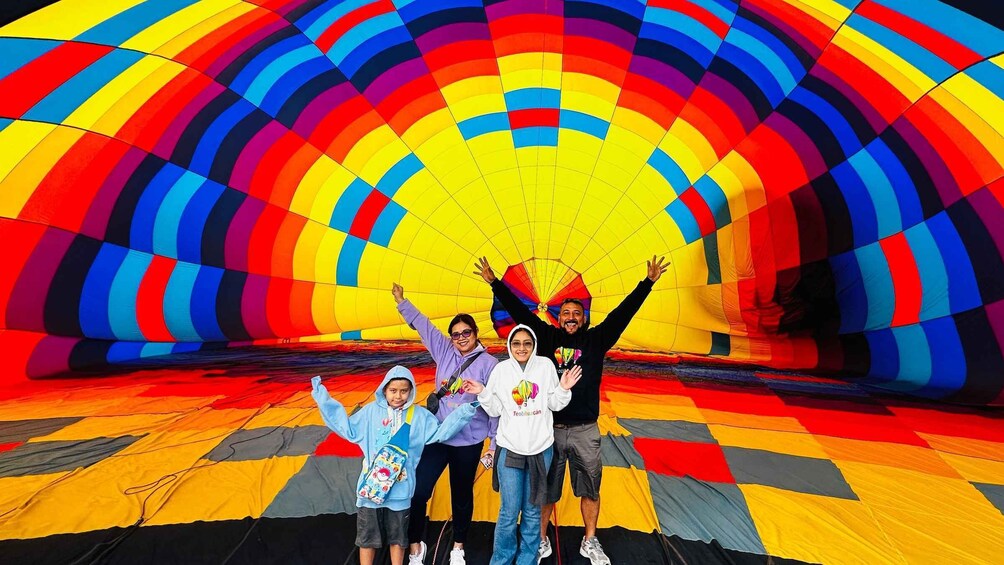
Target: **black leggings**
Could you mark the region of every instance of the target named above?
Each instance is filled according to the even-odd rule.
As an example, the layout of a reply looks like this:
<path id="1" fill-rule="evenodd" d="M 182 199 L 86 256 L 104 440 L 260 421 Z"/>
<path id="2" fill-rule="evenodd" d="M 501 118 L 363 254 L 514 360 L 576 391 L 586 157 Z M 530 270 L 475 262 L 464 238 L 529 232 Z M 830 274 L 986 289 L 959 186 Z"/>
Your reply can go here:
<path id="1" fill-rule="evenodd" d="M 450 469 L 450 490 L 454 528 L 454 543 L 466 543 L 466 536 L 472 519 L 474 498 L 473 485 L 482 452 L 483 443 L 458 447 L 435 443 L 426 446 L 416 469 L 416 488 L 412 500 L 408 533 L 409 543 L 418 543 L 422 540 L 426 522 L 426 507 L 436 483 L 448 464 Z"/>

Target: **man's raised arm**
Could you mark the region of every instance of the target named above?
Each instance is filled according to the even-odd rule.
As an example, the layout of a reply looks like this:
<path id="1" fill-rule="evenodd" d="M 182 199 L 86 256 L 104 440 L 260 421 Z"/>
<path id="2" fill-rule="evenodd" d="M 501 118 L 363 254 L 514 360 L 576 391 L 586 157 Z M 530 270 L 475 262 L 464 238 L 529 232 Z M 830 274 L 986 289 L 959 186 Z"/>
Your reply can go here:
<path id="1" fill-rule="evenodd" d="M 531 327 L 538 336 L 548 328 L 552 327 L 538 317 L 499 279 L 495 275 L 486 257 L 482 257 L 476 264 L 474 273 L 480 276 L 491 285 L 494 295 L 500 302 L 517 324 L 523 324 Z"/>

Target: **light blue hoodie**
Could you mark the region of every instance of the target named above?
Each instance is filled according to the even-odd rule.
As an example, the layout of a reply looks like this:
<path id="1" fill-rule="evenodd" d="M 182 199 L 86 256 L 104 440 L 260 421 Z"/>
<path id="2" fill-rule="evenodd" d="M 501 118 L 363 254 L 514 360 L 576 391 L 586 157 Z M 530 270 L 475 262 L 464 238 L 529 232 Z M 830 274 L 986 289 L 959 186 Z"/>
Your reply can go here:
<path id="1" fill-rule="evenodd" d="M 327 426 L 340 436 L 360 446 L 364 454 L 363 469 L 357 482 L 356 491 L 360 488 L 371 460 L 388 441 L 404 421 L 408 408 L 413 404 L 416 397 L 416 385 L 412 374 L 406 367 L 394 366 L 385 376 L 375 392 L 375 401 L 367 404 L 350 417 L 341 403 L 331 397 L 318 375 L 312 378 L 312 395 Z M 383 507 L 396 511 L 409 509 L 415 488 L 415 470 L 426 444 L 444 441 L 452 437 L 470 422 L 477 408 L 477 403 L 469 403 L 461 406 L 450 414 L 442 423 L 424 407 L 416 406 L 412 418 L 408 453 L 402 478 L 391 488 L 388 496 L 381 506 L 371 500 L 357 497 L 356 507 L 378 508 Z M 411 384 L 411 392 L 407 401 L 401 409 L 392 409 L 387 403 L 383 388 L 393 379 L 407 379 Z"/>

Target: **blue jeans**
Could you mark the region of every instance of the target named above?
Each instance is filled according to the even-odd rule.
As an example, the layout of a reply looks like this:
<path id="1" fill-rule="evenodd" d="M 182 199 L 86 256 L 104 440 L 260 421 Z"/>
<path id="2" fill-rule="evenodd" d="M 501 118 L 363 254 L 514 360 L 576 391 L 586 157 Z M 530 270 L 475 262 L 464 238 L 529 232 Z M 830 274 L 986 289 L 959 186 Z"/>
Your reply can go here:
<path id="1" fill-rule="evenodd" d="M 516 557 L 516 565 L 536 565 L 540 538 L 541 507 L 530 503 L 530 474 L 528 470 L 505 467 L 506 449 L 498 448 L 495 464 L 497 468 L 501 500 L 500 512 L 496 524 L 493 553 L 490 565 L 511 565 Z M 553 452 L 552 447 L 548 447 L 544 454 L 546 468 L 550 468 Z M 517 555 L 517 519 L 521 512 L 520 533 L 521 541 Z"/>

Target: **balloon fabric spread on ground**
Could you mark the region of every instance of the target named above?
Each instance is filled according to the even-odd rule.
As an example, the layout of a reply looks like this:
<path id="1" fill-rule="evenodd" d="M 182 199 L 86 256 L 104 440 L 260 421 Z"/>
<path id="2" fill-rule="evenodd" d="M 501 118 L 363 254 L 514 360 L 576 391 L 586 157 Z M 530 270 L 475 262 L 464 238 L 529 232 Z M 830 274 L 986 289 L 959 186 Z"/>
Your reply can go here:
<path id="1" fill-rule="evenodd" d="M 394 282 L 441 328 L 457 312 L 471 312 L 486 337 L 504 336 L 512 321 L 472 269 L 485 256 L 518 297 L 548 321 L 566 296 L 579 298 L 598 324 L 646 274 L 645 260 L 664 254 L 671 264 L 619 341 L 621 353 L 603 382 L 604 540 L 638 563 L 646 554 L 668 559 L 781 559 L 838 562 L 991 562 L 1004 553 L 1004 34 L 999 15 L 975 2 L 933 0 L 82 0 L 20 2 L 0 10 L 0 553 L 50 551 L 54 560 L 126 560 L 142 547 L 189 548 L 181 539 L 213 539 L 226 547 L 212 562 L 254 558 L 255 550 L 278 560 L 323 554 L 323 544 L 288 535 L 288 524 L 352 531 L 348 484 L 359 462 L 323 427 L 307 393 L 312 374 L 321 374 L 343 402 L 361 402 L 393 361 L 416 367 L 427 388 L 428 358 L 397 340 L 417 338 L 399 316 L 389 290 Z M 480 481 L 476 519 L 491 522 L 495 498 Z M 290 541 L 286 558 L 262 548 L 263 530 Z M 579 521 L 571 497 L 559 504 L 561 524 Z M 433 502 L 433 518 L 449 517 L 439 493 Z"/>

